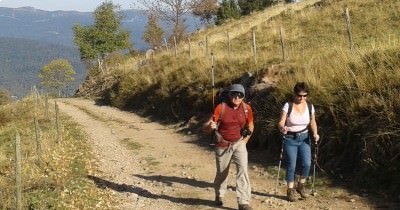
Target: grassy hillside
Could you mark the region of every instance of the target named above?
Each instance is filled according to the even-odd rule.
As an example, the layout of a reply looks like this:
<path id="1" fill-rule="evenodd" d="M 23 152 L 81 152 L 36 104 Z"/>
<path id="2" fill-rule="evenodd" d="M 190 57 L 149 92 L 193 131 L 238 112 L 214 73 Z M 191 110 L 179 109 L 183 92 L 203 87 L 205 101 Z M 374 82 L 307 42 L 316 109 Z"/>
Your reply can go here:
<path id="1" fill-rule="evenodd" d="M 191 36 L 191 58 L 188 53 L 188 42 L 179 44 L 177 58 L 174 51 L 159 53 L 145 65 L 134 65 L 129 69 L 123 69 L 113 73 L 119 80 L 106 94 L 112 104 L 119 107 L 140 110 L 155 117 L 170 121 L 179 121 L 197 118 L 201 120 L 211 111 L 211 66 L 210 51 L 215 53 L 216 87 L 222 87 L 234 82 L 238 82 L 245 71 L 253 74 L 252 84 L 261 84 L 268 78 L 276 85 L 272 88 L 262 89 L 251 86 L 248 98 L 256 112 L 256 132 L 253 142 L 253 147 L 265 147 L 272 157 L 277 157 L 280 145 L 280 138 L 276 128 L 281 106 L 287 100 L 296 81 L 306 81 L 311 87 L 310 100 L 316 105 L 318 122 L 321 128 L 322 140 L 320 147 L 320 165 L 333 176 L 342 178 L 360 186 L 381 191 L 394 191 L 400 187 L 400 183 L 396 181 L 400 173 L 399 155 L 400 149 L 399 135 L 400 109 L 400 55 L 399 50 L 400 26 L 400 1 L 390 0 L 321 0 L 307 0 L 295 5 L 279 5 L 238 21 L 232 21 L 220 27 L 214 27 Z M 354 50 L 350 50 L 344 12 L 344 8 L 349 8 L 350 12 L 352 34 L 355 45 Z M 253 30 L 255 32 L 257 48 L 257 62 L 254 61 L 251 42 Z M 281 26 L 285 45 L 286 61 L 282 59 L 280 36 Z M 227 49 L 227 31 L 231 38 L 231 53 Z M 208 49 L 203 40 L 208 39 Z"/>
<path id="2" fill-rule="evenodd" d="M 57 136 L 55 122 L 54 103 L 47 118 L 45 114 L 43 100 L 36 107 L 32 97 L 8 105 L 0 106 L 0 209 L 16 209 L 16 133 L 19 132 L 21 139 L 21 171 L 22 209 L 109 209 L 114 203 L 110 202 L 111 192 L 99 190 L 94 182 L 88 179 L 86 175 L 97 173 L 90 147 L 85 140 L 85 134 L 79 129 L 77 124 L 72 122 L 67 118 L 61 116 L 61 141 L 56 143 Z M 37 145 L 34 120 L 35 115 L 37 119 L 39 128 L 40 146 Z"/>

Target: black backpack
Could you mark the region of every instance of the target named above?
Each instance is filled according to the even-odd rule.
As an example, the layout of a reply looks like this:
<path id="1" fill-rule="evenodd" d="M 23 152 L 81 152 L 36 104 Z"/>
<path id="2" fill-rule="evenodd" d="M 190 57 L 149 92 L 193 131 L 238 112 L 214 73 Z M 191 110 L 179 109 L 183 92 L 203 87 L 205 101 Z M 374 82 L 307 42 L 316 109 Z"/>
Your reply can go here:
<path id="1" fill-rule="evenodd" d="M 228 93 L 229 95 L 229 89 L 227 88 L 222 88 L 218 91 L 217 92 L 215 96 L 215 105 L 214 109 L 218 104 L 224 103 L 222 102 L 227 102 L 227 101 L 229 98 Z"/>

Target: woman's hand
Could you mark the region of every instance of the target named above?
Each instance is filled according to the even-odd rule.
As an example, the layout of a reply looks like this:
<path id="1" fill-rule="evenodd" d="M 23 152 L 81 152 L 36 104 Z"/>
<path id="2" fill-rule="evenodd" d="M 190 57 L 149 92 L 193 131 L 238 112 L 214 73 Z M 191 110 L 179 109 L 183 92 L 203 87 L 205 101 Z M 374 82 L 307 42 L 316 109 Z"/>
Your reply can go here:
<path id="1" fill-rule="evenodd" d="M 319 141 L 320 137 L 318 134 L 314 134 L 313 137 L 315 143 L 317 143 Z"/>
<path id="2" fill-rule="evenodd" d="M 280 127 L 280 132 L 283 134 L 287 134 L 288 128 L 287 126 L 282 126 L 284 127 Z"/>

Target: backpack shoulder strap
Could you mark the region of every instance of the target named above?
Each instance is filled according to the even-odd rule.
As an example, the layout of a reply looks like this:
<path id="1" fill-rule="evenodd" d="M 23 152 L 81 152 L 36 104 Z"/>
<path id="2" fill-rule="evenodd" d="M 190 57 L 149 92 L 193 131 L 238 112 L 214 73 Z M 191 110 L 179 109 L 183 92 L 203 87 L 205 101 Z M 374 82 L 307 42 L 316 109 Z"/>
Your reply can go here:
<path id="1" fill-rule="evenodd" d="M 287 102 L 289 106 L 288 108 L 287 117 L 288 119 L 292 111 L 293 107 L 293 103 L 291 102 Z"/>
<path id="2" fill-rule="evenodd" d="M 226 103 L 224 102 L 222 102 L 221 105 L 221 110 L 218 120 L 218 122 L 221 121 L 225 110 Z"/>
<path id="3" fill-rule="evenodd" d="M 310 121 L 311 123 L 312 115 L 312 103 L 311 102 L 307 100 L 306 103 L 307 101 L 307 105 L 309 112 Z"/>
<path id="4" fill-rule="evenodd" d="M 244 102 L 242 102 L 242 106 L 245 114 L 246 121 L 247 123 L 248 117 L 248 108 L 246 103 Z"/>

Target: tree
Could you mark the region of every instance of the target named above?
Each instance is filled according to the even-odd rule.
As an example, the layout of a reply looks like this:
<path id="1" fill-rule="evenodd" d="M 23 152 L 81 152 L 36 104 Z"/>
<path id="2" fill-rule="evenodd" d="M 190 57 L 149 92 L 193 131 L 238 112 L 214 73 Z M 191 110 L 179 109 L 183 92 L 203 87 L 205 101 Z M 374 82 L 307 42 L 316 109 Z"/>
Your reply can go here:
<path id="1" fill-rule="evenodd" d="M 193 7 L 195 0 L 151 0 L 153 1 L 147 0 L 140 0 L 141 4 L 145 7 L 152 13 L 158 16 L 162 20 L 166 21 L 168 23 L 173 26 L 173 31 L 171 37 L 175 36 L 178 41 L 182 40 L 185 36 L 185 28 L 186 30 L 185 20 L 184 16 L 190 12 Z"/>
<path id="2" fill-rule="evenodd" d="M 228 19 L 239 19 L 240 17 L 240 9 L 238 4 L 236 0 L 224 0 L 222 1 L 217 13 L 216 24 L 219 25 L 223 23 Z"/>
<path id="3" fill-rule="evenodd" d="M 115 5 L 111 2 L 105 0 L 94 12 L 95 22 L 93 26 L 82 26 L 78 24 L 73 27 L 74 33 L 74 42 L 78 45 L 82 59 L 91 64 L 95 59 L 101 72 L 108 68 L 104 64 L 104 58 L 114 51 L 126 49 L 131 46 L 129 39 L 129 32 L 122 28 L 121 23 L 123 16 L 120 12 L 120 7 Z"/>
<path id="4" fill-rule="evenodd" d="M 238 2 L 239 8 L 240 6 L 241 14 L 244 15 L 248 15 L 252 13 L 252 12 L 256 10 L 260 10 L 262 7 L 262 0 L 239 0 Z"/>
<path id="5" fill-rule="evenodd" d="M 270 6 L 273 4 L 278 3 L 278 0 L 239 0 L 238 3 L 242 15 L 248 15 L 255 11 L 265 9 L 265 8 Z"/>
<path id="6" fill-rule="evenodd" d="M 61 89 L 62 91 L 67 85 L 73 81 L 74 81 L 74 75 L 76 74 L 73 68 L 67 59 L 57 59 L 51 61 L 43 67 L 38 76 L 41 80 L 40 84 L 44 87 L 49 91 L 51 92 L 53 90 L 57 91 L 57 92 L 60 97 L 61 93 Z"/>
<path id="7" fill-rule="evenodd" d="M 157 22 L 157 18 L 155 14 L 151 13 L 149 13 L 148 18 L 148 22 L 145 30 L 142 36 L 143 40 L 147 42 L 152 48 L 155 48 L 161 45 L 162 45 L 162 43 L 164 32 Z"/>
<path id="8" fill-rule="evenodd" d="M 193 14 L 200 17 L 202 21 L 206 24 L 211 24 L 211 23 L 213 19 L 216 15 L 218 11 L 219 6 L 218 4 L 218 0 L 198 0 L 194 5 L 193 10 Z"/>

